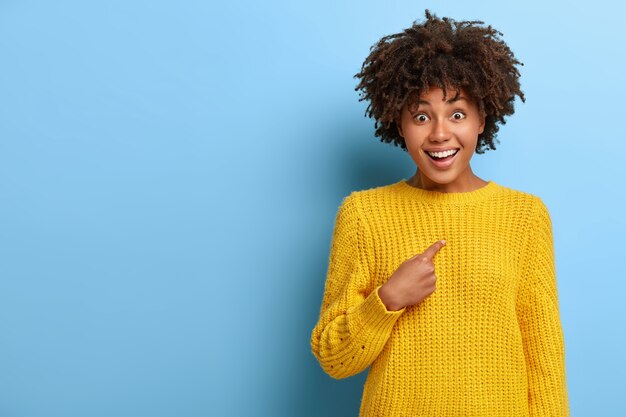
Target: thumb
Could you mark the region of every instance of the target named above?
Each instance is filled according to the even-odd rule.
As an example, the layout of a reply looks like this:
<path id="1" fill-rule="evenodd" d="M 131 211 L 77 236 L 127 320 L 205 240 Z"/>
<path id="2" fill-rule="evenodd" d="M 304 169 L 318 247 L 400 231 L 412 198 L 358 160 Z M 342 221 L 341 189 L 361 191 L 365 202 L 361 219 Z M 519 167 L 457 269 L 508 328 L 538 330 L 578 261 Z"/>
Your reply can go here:
<path id="1" fill-rule="evenodd" d="M 444 246 L 445 246 L 445 240 L 439 240 L 434 243 L 423 252 L 423 256 L 424 255 L 429 259 L 433 260 L 432 259 L 439 250 Z"/>

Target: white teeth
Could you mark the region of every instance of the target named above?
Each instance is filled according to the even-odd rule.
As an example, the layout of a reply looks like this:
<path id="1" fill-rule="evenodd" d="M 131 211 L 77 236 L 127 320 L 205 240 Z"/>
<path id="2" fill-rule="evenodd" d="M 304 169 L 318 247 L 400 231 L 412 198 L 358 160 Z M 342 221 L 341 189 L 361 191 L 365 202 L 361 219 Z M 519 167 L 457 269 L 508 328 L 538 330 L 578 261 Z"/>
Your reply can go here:
<path id="1" fill-rule="evenodd" d="M 454 149 L 456 150 L 450 150 L 442 152 L 428 152 L 429 155 L 441 158 L 451 155 L 455 154 L 458 150 L 459 149 Z"/>

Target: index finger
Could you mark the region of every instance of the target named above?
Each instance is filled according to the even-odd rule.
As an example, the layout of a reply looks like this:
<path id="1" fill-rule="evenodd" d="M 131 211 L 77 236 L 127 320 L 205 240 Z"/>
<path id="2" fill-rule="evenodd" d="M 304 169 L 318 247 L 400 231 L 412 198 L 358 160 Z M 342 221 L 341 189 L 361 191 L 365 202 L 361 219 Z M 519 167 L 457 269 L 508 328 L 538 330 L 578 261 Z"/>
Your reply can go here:
<path id="1" fill-rule="evenodd" d="M 423 253 L 427 258 L 432 260 L 432 259 L 435 255 L 445 244 L 445 240 L 439 240 L 434 243 L 423 252 Z"/>

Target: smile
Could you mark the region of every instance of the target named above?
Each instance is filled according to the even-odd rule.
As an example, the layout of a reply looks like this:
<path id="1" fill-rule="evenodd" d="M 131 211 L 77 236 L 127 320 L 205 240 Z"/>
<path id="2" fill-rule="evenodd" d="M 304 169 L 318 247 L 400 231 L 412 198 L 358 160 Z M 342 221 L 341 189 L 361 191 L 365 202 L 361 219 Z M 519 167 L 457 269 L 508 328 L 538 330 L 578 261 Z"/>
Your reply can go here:
<path id="1" fill-rule="evenodd" d="M 433 165 L 439 168 L 447 168 L 451 166 L 456 158 L 460 151 L 461 150 L 457 150 L 454 154 L 447 156 L 443 158 L 438 158 L 434 157 L 427 152 L 425 152 L 429 159 Z"/>

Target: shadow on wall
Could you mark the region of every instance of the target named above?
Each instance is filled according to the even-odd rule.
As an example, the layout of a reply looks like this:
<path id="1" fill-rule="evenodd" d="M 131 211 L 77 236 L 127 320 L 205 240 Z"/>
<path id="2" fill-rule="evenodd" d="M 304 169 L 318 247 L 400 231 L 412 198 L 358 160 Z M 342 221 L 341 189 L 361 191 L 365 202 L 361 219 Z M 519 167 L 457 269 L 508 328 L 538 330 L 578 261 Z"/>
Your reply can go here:
<path id="1" fill-rule="evenodd" d="M 382 143 L 369 131 L 361 131 L 345 123 L 336 127 L 335 139 L 328 142 L 341 145 L 333 149 L 324 168 L 327 174 L 322 177 L 337 179 L 323 188 L 328 193 L 321 198 L 333 207 L 319 221 L 326 229 L 317 242 L 301 240 L 299 245 L 292 245 L 293 252 L 289 255 L 306 262 L 300 270 L 305 273 L 301 278 L 301 292 L 293 295 L 303 307 L 298 316 L 292 319 L 297 321 L 298 335 L 298 351 L 294 353 L 294 367 L 289 373 L 294 377 L 278 389 L 275 401 L 290 415 L 302 417 L 358 417 L 364 385 L 369 369 L 346 379 L 336 380 L 324 372 L 311 351 L 310 340 L 312 331 L 319 317 L 329 259 L 330 246 L 336 211 L 341 203 L 341 199 L 352 191 L 365 189 L 396 182 L 403 178 L 408 178 L 415 173 L 415 166 L 407 152 L 390 144 Z M 315 247 L 314 253 L 304 247 Z M 302 257 L 304 252 L 314 256 Z"/>

